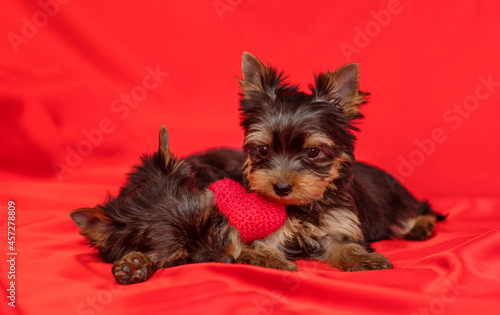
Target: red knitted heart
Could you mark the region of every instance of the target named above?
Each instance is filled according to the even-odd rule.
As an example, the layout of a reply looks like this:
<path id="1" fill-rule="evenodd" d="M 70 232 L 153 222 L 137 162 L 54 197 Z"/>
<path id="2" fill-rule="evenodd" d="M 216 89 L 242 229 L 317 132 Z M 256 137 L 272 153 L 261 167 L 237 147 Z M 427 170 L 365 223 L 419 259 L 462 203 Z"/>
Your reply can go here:
<path id="1" fill-rule="evenodd" d="M 249 193 L 241 185 L 234 181 L 229 179 L 223 179 L 210 184 L 209 189 L 214 192 L 216 203 L 219 209 L 228 219 L 230 224 L 238 229 L 243 241 L 248 243 L 254 240 L 261 239 L 278 229 L 284 222 L 286 218 L 286 211 L 285 206 L 275 204 L 255 193 Z"/>

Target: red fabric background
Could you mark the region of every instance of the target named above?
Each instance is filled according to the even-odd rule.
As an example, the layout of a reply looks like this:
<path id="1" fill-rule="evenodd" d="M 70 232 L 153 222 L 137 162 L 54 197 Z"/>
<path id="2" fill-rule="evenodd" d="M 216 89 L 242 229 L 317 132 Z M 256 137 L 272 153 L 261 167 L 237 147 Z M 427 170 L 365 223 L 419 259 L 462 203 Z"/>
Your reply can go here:
<path id="1" fill-rule="evenodd" d="M 4 1 L 0 6 L 0 127 L 0 191 L 3 208 L 0 220 L 2 256 L 0 266 L 0 309 L 3 314 L 145 314 L 149 313 L 196 314 L 446 314 L 495 313 L 500 307 L 500 204 L 499 165 L 500 65 L 498 61 L 500 21 L 498 17 L 500 6 L 492 1 L 300 1 L 229 0 L 203 1 L 101 1 L 43 0 L 39 1 Z M 247 51 L 289 73 L 291 80 L 306 88 L 313 78 L 311 73 L 335 68 L 351 61 L 361 64 L 361 89 L 371 92 L 371 100 L 362 110 L 366 117 L 359 125 L 357 157 L 391 171 L 420 198 L 429 199 L 437 210 L 451 215 L 436 227 L 437 236 L 425 242 L 383 241 L 373 245 L 394 262 L 395 270 L 345 273 L 314 262 L 299 262 L 301 270 L 294 274 L 248 266 L 213 264 L 199 264 L 161 270 L 144 284 L 123 287 L 115 284 L 108 265 L 98 261 L 68 216 L 69 210 L 102 202 L 106 192 L 116 193 L 126 173 L 142 153 L 156 151 L 158 127 L 166 125 L 170 133 L 172 151 L 181 156 L 218 146 L 241 147 L 242 137 L 237 113 L 241 54 Z M 10 199 L 16 202 L 16 309 L 7 306 L 8 291 L 7 204 Z"/>

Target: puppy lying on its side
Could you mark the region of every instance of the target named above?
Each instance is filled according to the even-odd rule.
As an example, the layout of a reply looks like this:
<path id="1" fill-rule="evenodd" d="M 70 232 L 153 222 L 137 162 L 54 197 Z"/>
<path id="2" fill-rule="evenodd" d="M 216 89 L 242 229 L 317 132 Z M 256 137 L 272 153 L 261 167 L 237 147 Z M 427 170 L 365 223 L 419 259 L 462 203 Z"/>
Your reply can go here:
<path id="1" fill-rule="evenodd" d="M 100 260 L 113 264 L 112 272 L 119 283 L 128 284 L 145 281 L 158 269 L 185 264 L 204 262 L 226 262 L 247 263 L 281 269 L 291 269 L 288 262 L 274 259 L 272 254 L 264 253 L 266 259 L 261 259 L 252 247 L 243 243 L 237 230 L 228 224 L 228 220 L 218 209 L 214 202 L 214 195 L 207 187 L 213 182 L 223 178 L 230 178 L 241 183 L 243 155 L 241 151 L 230 149 L 215 149 L 180 160 L 169 151 L 167 129 L 161 127 L 158 152 L 152 155 L 143 155 L 141 164 L 136 166 L 117 197 L 109 197 L 105 203 L 94 208 L 84 208 L 71 211 L 70 216 L 93 247 L 98 248 Z"/>

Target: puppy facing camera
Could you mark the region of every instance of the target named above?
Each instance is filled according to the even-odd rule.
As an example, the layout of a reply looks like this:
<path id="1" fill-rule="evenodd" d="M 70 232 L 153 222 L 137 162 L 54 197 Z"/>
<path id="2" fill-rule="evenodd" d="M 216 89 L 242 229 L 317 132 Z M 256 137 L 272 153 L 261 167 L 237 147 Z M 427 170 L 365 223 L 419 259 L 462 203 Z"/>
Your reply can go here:
<path id="1" fill-rule="evenodd" d="M 393 268 L 391 263 L 384 255 L 373 252 L 368 243 L 379 240 L 402 238 L 416 240 L 424 240 L 430 237 L 436 221 L 444 218 L 432 210 L 427 202 L 418 200 L 390 175 L 375 167 L 356 161 L 353 153 L 357 128 L 353 123 L 362 117 L 360 106 L 366 103 L 367 93 L 359 91 L 359 65 L 351 63 L 330 72 L 318 73 L 308 93 L 300 91 L 298 86 L 289 84 L 284 73 L 262 63 L 254 56 L 245 52 L 242 59 L 243 80 L 239 82 L 242 90 L 240 102 L 241 124 L 245 132 L 244 147 L 247 156 L 243 173 L 248 182 L 249 189 L 277 203 L 286 205 L 287 219 L 281 228 L 261 241 L 261 247 L 269 247 L 280 252 L 285 259 L 294 260 L 302 258 L 319 260 L 345 271 L 384 269 Z"/>

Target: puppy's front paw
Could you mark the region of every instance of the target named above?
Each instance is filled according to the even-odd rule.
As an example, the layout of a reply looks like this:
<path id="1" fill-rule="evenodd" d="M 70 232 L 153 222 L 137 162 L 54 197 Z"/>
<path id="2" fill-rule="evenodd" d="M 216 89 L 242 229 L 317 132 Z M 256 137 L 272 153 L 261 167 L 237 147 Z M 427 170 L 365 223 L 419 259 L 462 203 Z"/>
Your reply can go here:
<path id="1" fill-rule="evenodd" d="M 118 282 L 121 284 L 132 284 L 142 282 L 147 280 L 153 272 L 153 264 L 147 256 L 140 252 L 130 252 L 119 260 L 114 263 L 112 270 L 113 274 Z"/>
<path id="2" fill-rule="evenodd" d="M 287 259 L 280 253 L 261 248 L 258 250 L 255 249 L 243 251 L 235 261 L 235 263 L 246 264 L 276 269 L 288 271 L 297 271 L 298 269 L 294 262 Z"/>
<path id="3" fill-rule="evenodd" d="M 289 260 L 283 260 L 278 259 L 270 261 L 269 260 L 267 267 L 281 270 L 290 271 L 298 271 L 298 269 L 297 265 L 293 262 Z"/>
<path id="4" fill-rule="evenodd" d="M 392 269 L 393 267 L 392 263 L 390 262 L 388 258 L 381 254 L 374 252 L 368 253 L 354 258 L 346 269 L 346 271 L 358 271 L 373 270 L 377 270 Z"/>

